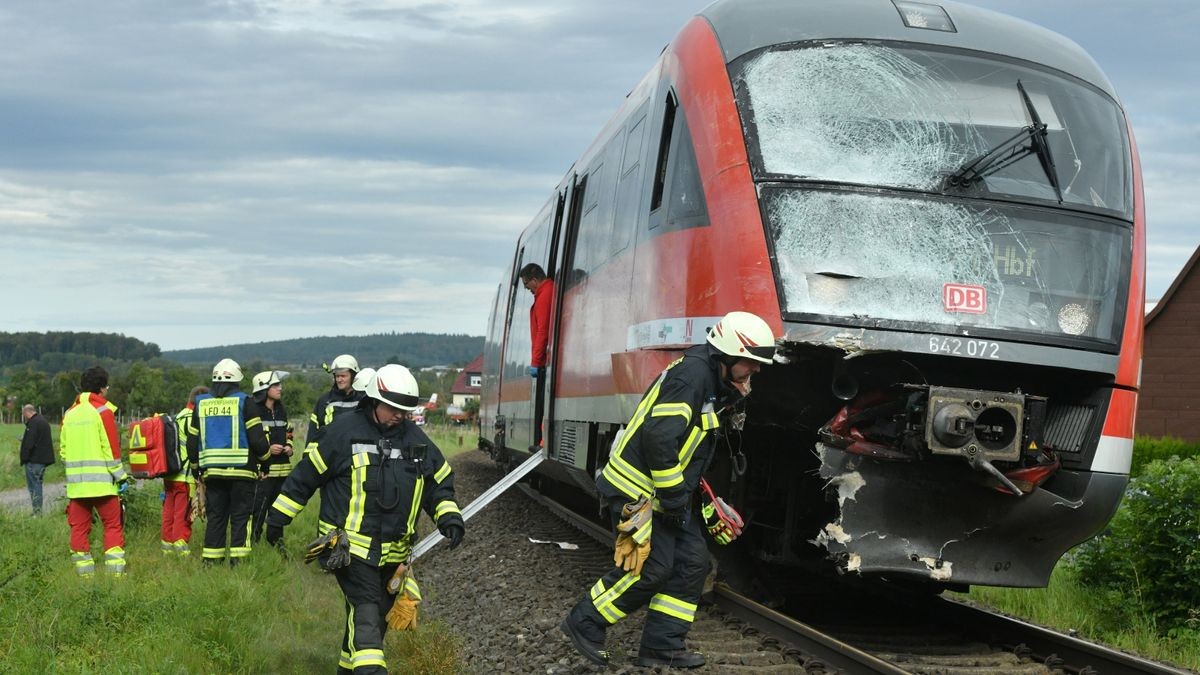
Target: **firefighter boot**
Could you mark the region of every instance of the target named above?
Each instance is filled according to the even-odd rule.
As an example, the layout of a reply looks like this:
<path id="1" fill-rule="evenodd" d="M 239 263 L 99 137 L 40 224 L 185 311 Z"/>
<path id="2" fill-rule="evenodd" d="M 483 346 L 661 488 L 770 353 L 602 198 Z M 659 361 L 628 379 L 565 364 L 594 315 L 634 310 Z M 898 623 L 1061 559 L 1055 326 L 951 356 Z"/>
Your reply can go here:
<path id="1" fill-rule="evenodd" d="M 682 668 L 687 669 L 700 667 L 706 664 L 705 657 L 700 653 L 684 649 L 667 651 L 655 650 L 644 646 L 640 648 L 638 656 L 635 662 L 637 666 L 650 667 Z"/>
<path id="2" fill-rule="evenodd" d="M 583 633 L 586 629 L 576 623 L 574 613 L 565 618 L 560 624 L 561 631 L 568 637 L 572 644 L 579 653 L 593 663 L 600 665 L 608 665 L 609 653 L 604 650 L 603 635 L 603 629 L 599 629 L 601 641 L 590 639 Z"/>

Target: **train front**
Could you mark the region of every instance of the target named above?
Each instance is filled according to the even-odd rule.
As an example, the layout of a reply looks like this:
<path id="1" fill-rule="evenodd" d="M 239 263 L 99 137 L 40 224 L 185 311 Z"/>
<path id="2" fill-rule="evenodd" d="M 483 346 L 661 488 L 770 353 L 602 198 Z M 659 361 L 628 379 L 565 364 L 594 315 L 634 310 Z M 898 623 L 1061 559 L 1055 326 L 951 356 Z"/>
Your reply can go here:
<path id="1" fill-rule="evenodd" d="M 754 32 L 744 25 L 770 18 L 716 13 L 711 18 L 725 49 L 774 270 L 785 332 L 780 364 L 756 376 L 743 447 L 730 453 L 730 479 L 755 516 L 758 557 L 773 562 L 801 561 L 814 544 L 845 571 L 953 585 L 1044 586 L 1061 555 L 1099 531 L 1114 513 L 1128 481 L 1142 337 L 1144 229 L 1137 161 L 1126 119 L 1107 81 L 1077 46 L 1045 30 L 974 10 L 904 13 L 909 2 L 883 3 L 890 14 L 843 21 L 865 37 L 762 41 L 786 27 Z M 747 472 L 739 477 L 740 454 L 748 454 Z"/>

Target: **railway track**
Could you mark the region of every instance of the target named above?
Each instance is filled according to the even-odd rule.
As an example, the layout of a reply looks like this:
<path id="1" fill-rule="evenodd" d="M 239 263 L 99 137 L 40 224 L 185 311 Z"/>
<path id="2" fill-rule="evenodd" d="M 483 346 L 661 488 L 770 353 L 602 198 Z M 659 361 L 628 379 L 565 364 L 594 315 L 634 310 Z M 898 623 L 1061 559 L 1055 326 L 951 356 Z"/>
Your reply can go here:
<path id="1" fill-rule="evenodd" d="M 773 609 L 745 596 L 725 583 L 715 583 L 706 598 L 713 603 L 708 614 L 699 620 L 691 642 L 705 653 L 729 648 L 728 641 L 710 642 L 702 628 L 705 622 L 729 625 L 751 642 L 742 645 L 743 652 L 755 653 L 753 641 L 776 641 L 784 660 L 749 668 L 754 672 L 925 674 L 950 675 L 1036 675 L 1065 673 L 1083 675 L 1177 674 L 1187 672 L 939 596 L 905 593 L 883 584 L 858 583 L 853 579 L 833 581 L 822 579 L 818 584 L 789 583 L 783 606 Z M 522 483 L 523 494 L 605 547 L 611 547 L 612 533 Z M 737 672 L 746 654 L 716 654 L 721 672 Z M 607 563 L 592 554 L 588 564 L 601 568 Z"/>

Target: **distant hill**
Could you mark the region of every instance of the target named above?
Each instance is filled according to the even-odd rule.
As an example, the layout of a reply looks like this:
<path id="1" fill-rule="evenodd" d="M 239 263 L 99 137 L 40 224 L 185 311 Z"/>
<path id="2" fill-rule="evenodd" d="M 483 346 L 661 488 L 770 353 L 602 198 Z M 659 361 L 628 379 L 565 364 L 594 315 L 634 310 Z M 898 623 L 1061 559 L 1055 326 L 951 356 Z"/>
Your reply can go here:
<path id="1" fill-rule="evenodd" d="M 78 370 L 101 363 L 110 368 L 112 363 L 152 360 L 160 355 L 159 347 L 153 343 L 145 343 L 135 338 L 113 333 L 78 332 L 22 332 L 18 333 L 0 332 L 0 371 L 8 372 L 16 368 L 31 368 L 52 374 L 67 370 Z"/>
<path id="2" fill-rule="evenodd" d="M 484 337 L 454 334 L 402 333 L 387 333 L 362 336 L 317 337 L 170 351 L 163 351 L 163 357 L 180 363 L 208 365 L 227 357 L 243 363 L 259 361 L 277 366 L 313 366 L 328 362 L 338 355 L 346 353 L 354 355 L 361 365 L 375 367 L 392 361 L 414 368 L 436 365 L 464 365 L 483 352 Z"/>

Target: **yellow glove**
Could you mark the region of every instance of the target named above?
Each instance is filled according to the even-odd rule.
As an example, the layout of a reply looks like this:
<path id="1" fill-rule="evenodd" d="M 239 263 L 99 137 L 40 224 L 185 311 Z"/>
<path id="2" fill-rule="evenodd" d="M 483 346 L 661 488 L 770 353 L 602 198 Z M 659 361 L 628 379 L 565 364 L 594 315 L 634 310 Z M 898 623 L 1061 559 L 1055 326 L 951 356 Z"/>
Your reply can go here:
<path id="1" fill-rule="evenodd" d="M 636 576 L 640 576 L 644 564 L 650 553 L 650 541 L 652 517 L 652 504 L 644 495 L 635 502 L 625 505 L 622 509 L 622 519 L 617 526 L 618 535 L 614 547 L 614 561 L 616 565 Z"/>
<path id="2" fill-rule="evenodd" d="M 400 565 L 388 583 L 388 592 L 394 594 L 400 593 L 385 618 L 390 630 L 413 630 L 417 629 L 418 607 L 421 601 L 420 591 L 415 578 L 405 565 Z"/>
<path id="3" fill-rule="evenodd" d="M 194 485 L 193 489 L 194 491 L 190 499 L 190 505 L 188 517 L 189 522 L 193 522 L 206 519 L 206 490 L 203 481 L 197 481 Z"/>

